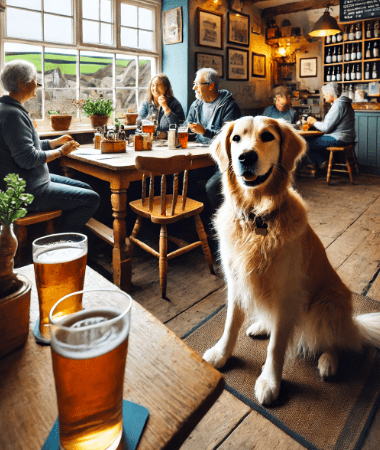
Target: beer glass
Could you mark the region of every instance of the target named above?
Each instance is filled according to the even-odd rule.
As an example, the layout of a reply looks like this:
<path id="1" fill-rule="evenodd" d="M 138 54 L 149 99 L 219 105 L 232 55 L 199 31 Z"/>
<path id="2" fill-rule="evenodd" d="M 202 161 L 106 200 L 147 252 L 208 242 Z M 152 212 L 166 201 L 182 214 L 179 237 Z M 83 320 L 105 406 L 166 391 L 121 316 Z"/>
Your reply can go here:
<path id="1" fill-rule="evenodd" d="M 117 448 L 122 436 L 123 387 L 129 335 L 132 298 L 127 294 L 119 290 L 84 290 L 64 297 L 53 306 L 50 312 L 51 343 L 52 362 L 57 396 L 60 450 L 66 450 L 113 450 Z M 63 316 L 61 312 L 69 308 L 73 301 L 73 297 L 79 294 L 82 296 L 83 310 Z"/>
<path id="2" fill-rule="evenodd" d="M 50 339 L 49 320 L 49 314 L 50 310 L 55 303 L 64 296 L 83 289 L 87 257 L 87 236 L 79 233 L 61 233 L 46 236 L 35 240 L 33 243 L 33 259 L 39 303 L 40 320 L 39 329 L 42 338 L 48 341 Z M 81 295 L 72 297 L 72 304 L 65 303 L 67 310 L 61 313 L 68 313 L 81 310 Z"/>
<path id="3" fill-rule="evenodd" d="M 189 134 L 188 133 L 188 127 L 186 126 L 180 126 L 178 129 L 178 137 L 182 148 L 187 148 L 188 138 Z"/>

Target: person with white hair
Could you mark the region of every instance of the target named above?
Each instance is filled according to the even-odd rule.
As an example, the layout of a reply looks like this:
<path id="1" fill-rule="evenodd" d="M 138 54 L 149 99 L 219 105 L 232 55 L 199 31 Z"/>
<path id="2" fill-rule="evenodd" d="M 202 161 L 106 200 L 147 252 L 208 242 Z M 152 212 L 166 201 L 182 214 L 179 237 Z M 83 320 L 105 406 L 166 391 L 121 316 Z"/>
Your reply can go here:
<path id="1" fill-rule="evenodd" d="M 355 142 L 355 115 L 352 106 L 352 100 L 345 95 L 341 95 L 342 89 L 341 84 L 332 82 L 325 85 L 321 88 L 324 99 L 327 103 L 331 103 L 332 105 L 329 111 L 322 122 L 310 116 L 307 119 L 307 123 L 314 126 L 318 130 L 324 133 L 322 136 L 307 139 L 308 145 L 308 151 L 307 156 L 316 169 L 324 170 L 327 166 L 328 160 L 328 152 L 326 148 L 332 146 L 344 146 Z"/>
<path id="2" fill-rule="evenodd" d="M 27 206 L 27 211 L 45 211 L 59 209 L 63 211 L 60 224 L 60 231 L 79 231 L 94 214 L 100 202 L 100 196 L 87 184 L 61 176 L 49 173 L 47 163 L 70 153 L 80 145 L 69 135 L 65 135 L 56 139 L 40 141 L 38 134 L 23 104 L 29 99 L 36 97 L 37 86 L 41 86 L 37 81 L 37 70 L 33 64 L 24 60 L 14 60 L 6 64 L 0 75 L 0 79 L 4 88 L 9 94 L 0 97 L 0 189 L 4 191 L 5 185 L 4 178 L 11 173 L 16 173 L 26 181 L 26 192 L 34 196 L 33 202 Z"/>

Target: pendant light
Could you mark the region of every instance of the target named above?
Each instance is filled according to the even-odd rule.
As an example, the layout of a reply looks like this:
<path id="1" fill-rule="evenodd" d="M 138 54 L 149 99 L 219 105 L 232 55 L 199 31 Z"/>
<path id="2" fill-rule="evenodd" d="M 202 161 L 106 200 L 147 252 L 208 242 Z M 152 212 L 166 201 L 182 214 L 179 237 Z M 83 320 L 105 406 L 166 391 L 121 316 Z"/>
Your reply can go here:
<path id="1" fill-rule="evenodd" d="M 314 25 L 312 30 L 308 35 L 315 37 L 322 37 L 326 36 L 333 35 L 340 33 L 341 31 L 339 27 L 335 18 L 331 17 L 327 7 L 324 13 Z"/>

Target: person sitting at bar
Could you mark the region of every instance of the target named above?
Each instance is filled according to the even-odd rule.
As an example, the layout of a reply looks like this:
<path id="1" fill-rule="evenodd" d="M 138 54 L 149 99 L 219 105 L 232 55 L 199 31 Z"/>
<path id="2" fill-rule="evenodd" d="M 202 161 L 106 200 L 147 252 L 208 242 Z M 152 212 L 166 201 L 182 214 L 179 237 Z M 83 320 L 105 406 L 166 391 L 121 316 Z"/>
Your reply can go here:
<path id="1" fill-rule="evenodd" d="M 322 92 L 325 102 L 333 104 L 323 121 L 317 121 L 314 117 L 308 116 L 307 123 L 311 126 L 313 126 L 324 134 L 320 136 L 312 138 L 306 138 L 308 145 L 307 157 L 313 166 L 322 171 L 327 168 L 328 160 L 328 152 L 326 148 L 332 146 L 342 146 L 350 144 L 355 141 L 355 114 L 352 105 L 352 100 L 345 95 L 341 95 L 342 91 L 342 85 L 334 82 L 330 82 L 322 87 Z"/>
<path id="2" fill-rule="evenodd" d="M 170 125 L 177 125 L 177 126 L 185 121 L 185 115 L 182 107 L 179 101 L 174 96 L 170 81 L 165 74 L 160 73 L 154 76 L 150 81 L 146 94 L 146 100 L 142 102 L 136 122 L 137 125 L 140 125 L 143 119 L 149 119 L 152 115 L 156 114 L 158 118 L 158 131 L 167 132 Z"/>
<path id="3" fill-rule="evenodd" d="M 298 118 L 297 112 L 290 106 L 291 94 L 289 88 L 285 86 L 277 86 L 272 92 L 273 105 L 266 107 L 262 115 L 276 119 L 280 119 L 281 118 L 286 120 L 292 124 L 294 124 L 297 122 Z"/>
<path id="4" fill-rule="evenodd" d="M 3 87 L 9 93 L 0 98 L 0 190 L 5 188 L 4 178 L 10 173 L 16 173 L 26 181 L 26 192 L 34 196 L 33 202 L 26 207 L 29 212 L 46 211 L 59 209 L 63 211 L 60 224 L 60 232 L 72 232 L 79 231 L 94 214 L 100 202 L 100 196 L 87 184 L 61 176 L 49 173 L 47 163 L 70 153 L 80 145 L 67 134 L 56 139 L 40 141 L 38 134 L 23 104 L 29 99 L 36 97 L 36 88 L 41 85 L 37 82 L 37 70 L 32 63 L 22 60 L 13 60 L 5 65 L 0 77 Z"/>

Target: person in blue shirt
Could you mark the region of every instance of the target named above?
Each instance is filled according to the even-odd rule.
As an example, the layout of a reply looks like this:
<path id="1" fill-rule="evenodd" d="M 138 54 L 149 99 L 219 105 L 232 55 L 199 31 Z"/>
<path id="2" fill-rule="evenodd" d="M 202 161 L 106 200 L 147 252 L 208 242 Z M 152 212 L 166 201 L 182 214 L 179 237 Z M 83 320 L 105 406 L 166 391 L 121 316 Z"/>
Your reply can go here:
<path id="1" fill-rule="evenodd" d="M 294 109 L 290 107 L 291 94 L 289 88 L 285 86 L 278 86 L 272 90 L 272 97 L 274 104 L 265 108 L 265 109 L 262 115 L 276 119 L 280 119 L 281 118 L 286 120 L 292 124 L 296 123 L 298 119 L 297 113 Z"/>

